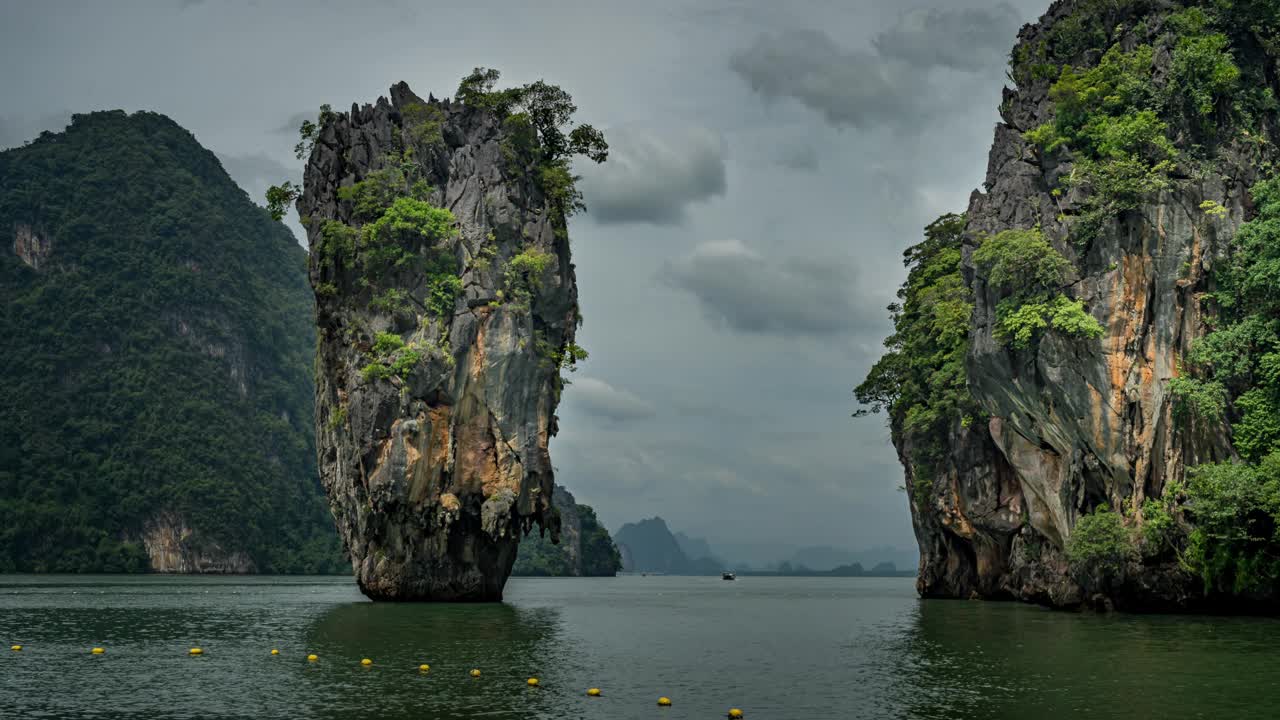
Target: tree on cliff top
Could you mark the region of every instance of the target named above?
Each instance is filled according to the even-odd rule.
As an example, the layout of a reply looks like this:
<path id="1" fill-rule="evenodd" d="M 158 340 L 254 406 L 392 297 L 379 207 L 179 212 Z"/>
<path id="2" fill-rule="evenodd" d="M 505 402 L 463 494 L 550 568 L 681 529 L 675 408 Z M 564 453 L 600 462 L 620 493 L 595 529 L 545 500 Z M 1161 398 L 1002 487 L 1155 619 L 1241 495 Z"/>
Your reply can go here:
<path id="1" fill-rule="evenodd" d="M 476 68 L 471 74 L 463 78 L 455 95 L 457 101 L 467 106 L 484 108 L 495 113 L 501 118 L 510 137 L 505 149 L 509 161 L 532 170 L 545 195 L 567 216 L 586 208 L 576 184 L 580 177 L 572 174 L 571 157 L 582 155 L 599 164 L 608 158 L 608 146 L 602 132 L 587 124 L 573 124 L 572 118 L 577 109 L 570 95 L 559 87 L 540 80 L 520 87 L 494 90 L 501 73 L 494 69 Z"/>
<path id="2" fill-rule="evenodd" d="M 455 95 L 457 101 L 468 105 L 489 108 L 504 118 L 512 114 L 524 113 L 538 134 L 544 158 L 551 162 L 566 156 L 584 155 L 599 164 L 608 158 L 608 146 L 602 133 L 589 124 L 572 125 L 572 117 L 577 108 L 569 94 L 559 87 L 540 80 L 520 87 L 501 90 L 494 90 L 501 73 L 496 69 L 476 68 L 471 74 L 463 78 Z"/>

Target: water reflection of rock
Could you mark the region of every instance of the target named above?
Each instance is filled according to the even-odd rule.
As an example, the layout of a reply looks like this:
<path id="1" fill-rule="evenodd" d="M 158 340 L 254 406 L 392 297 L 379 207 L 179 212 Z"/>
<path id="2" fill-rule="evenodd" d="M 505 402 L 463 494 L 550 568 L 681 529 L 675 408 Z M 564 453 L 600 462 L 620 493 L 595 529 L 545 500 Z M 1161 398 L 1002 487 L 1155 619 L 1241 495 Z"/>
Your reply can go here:
<path id="1" fill-rule="evenodd" d="M 561 640 L 561 614 L 558 608 L 517 608 L 503 604 L 396 604 L 363 602 L 339 605 L 322 614 L 307 629 L 304 640 L 308 650 L 321 658 L 306 669 L 306 711 L 315 717 L 358 717 L 376 708 L 378 717 L 430 717 L 444 720 L 479 717 L 553 717 L 554 699 L 560 692 L 554 680 L 570 652 Z M 534 689 L 525 685 L 526 678 L 535 676 L 543 679 L 545 687 Z M 370 669 L 360 667 L 360 658 L 371 658 L 374 663 Z M 468 676 L 473 667 L 483 671 L 479 680 Z M 425 676 L 416 670 L 423 662 L 431 666 Z"/>

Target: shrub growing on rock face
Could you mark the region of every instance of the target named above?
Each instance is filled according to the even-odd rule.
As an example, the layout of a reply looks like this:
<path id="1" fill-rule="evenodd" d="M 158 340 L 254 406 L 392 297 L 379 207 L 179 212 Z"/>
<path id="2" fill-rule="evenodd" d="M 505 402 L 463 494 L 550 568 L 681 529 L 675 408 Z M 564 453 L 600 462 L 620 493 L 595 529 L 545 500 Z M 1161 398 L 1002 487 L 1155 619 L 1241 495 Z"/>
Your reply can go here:
<path id="1" fill-rule="evenodd" d="M 1230 462 L 1197 466 L 1190 471 L 1186 489 L 1186 507 L 1194 526 L 1189 538 L 1185 559 L 1187 565 L 1202 576 L 1206 593 L 1241 595 L 1274 593 L 1280 584 L 1280 452 L 1273 452 L 1256 465 Z"/>
<path id="2" fill-rule="evenodd" d="M 972 295 L 961 275 L 960 269 L 965 220 L 963 215 L 946 214 L 927 227 L 924 240 L 904 251 L 904 265 L 909 268 L 908 278 L 898 292 L 899 302 L 889 305 L 895 332 L 883 342 L 887 349 L 854 392 L 858 400 L 869 407 L 857 415 L 888 410 L 895 443 L 910 437 L 916 462 L 911 473 L 913 477 L 912 498 L 918 507 L 927 504 L 933 480 L 945 464 L 946 438 L 951 429 L 980 412 L 968 391 L 964 360 L 968 345 L 968 330 L 973 310 Z"/>
<path id="3" fill-rule="evenodd" d="M 1015 348 L 1022 349 L 1030 347 L 1034 338 L 1049 329 L 1068 336 L 1095 338 L 1104 334 L 1101 324 L 1085 311 L 1082 301 L 1069 298 L 1059 290 L 1066 280 L 1070 264 L 1048 241 L 1037 227 L 1030 230 L 1008 230 L 986 239 L 973 254 L 973 260 L 980 270 L 985 271 L 988 285 L 1009 295 L 998 302 L 995 336 Z"/>
<path id="4" fill-rule="evenodd" d="M 1123 516 L 1103 505 L 1078 520 L 1066 543 L 1065 550 L 1072 575 L 1086 588 L 1102 589 L 1122 579 L 1128 564 L 1137 560 L 1136 549 L 1129 529 L 1125 527 Z"/>
<path id="5" fill-rule="evenodd" d="M 1211 423 L 1215 423 L 1221 420 L 1225 412 L 1225 391 L 1221 384 L 1213 381 L 1203 381 L 1188 377 L 1177 377 L 1169 381 L 1168 389 L 1175 402 L 1174 406 L 1175 414 L 1180 418 L 1192 418 Z"/>
<path id="6" fill-rule="evenodd" d="M 608 145 L 602 132 L 587 124 L 572 124 L 572 118 L 577 109 L 569 94 L 559 87 L 539 80 L 520 87 L 495 90 L 500 73 L 495 69 L 477 68 L 463 79 L 454 98 L 467 106 L 491 109 L 502 118 L 509 135 L 503 149 L 508 163 L 533 165 L 540 188 L 553 205 L 566 217 L 585 209 L 581 193 L 575 185 L 579 177 L 572 173 L 571 160 L 573 156 L 582 155 L 599 164 L 608 158 Z"/>

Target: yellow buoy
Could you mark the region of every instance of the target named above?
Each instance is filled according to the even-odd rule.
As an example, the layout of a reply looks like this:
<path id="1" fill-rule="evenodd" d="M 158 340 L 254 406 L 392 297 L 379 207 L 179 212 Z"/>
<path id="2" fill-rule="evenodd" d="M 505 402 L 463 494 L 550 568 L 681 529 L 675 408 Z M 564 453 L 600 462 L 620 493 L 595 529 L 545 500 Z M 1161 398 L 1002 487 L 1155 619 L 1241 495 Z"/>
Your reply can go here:
<path id="1" fill-rule="evenodd" d="M 421 664 L 418 669 L 422 672 L 428 672 L 430 668 L 431 667 L 427 664 Z"/>
<path id="2" fill-rule="evenodd" d="M 368 658 L 365 658 L 361 660 L 361 665 L 364 666 L 370 666 L 373 664 L 372 660 Z"/>
<path id="3" fill-rule="evenodd" d="M 476 678 L 480 677 L 482 672 L 478 669 L 472 669 L 470 672 L 471 677 Z"/>
<path id="4" fill-rule="evenodd" d="M 309 654 L 306 659 L 310 662 L 314 662 L 318 660 L 318 656 L 314 654 Z"/>
<path id="5" fill-rule="evenodd" d="M 96 655 L 100 655 L 105 653 L 105 649 L 100 647 L 96 647 L 91 650 L 92 654 Z"/>
<path id="6" fill-rule="evenodd" d="M 728 711 L 727 717 L 733 719 L 740 719 L 744 717 L 744 714 L 742 710 L 735 708 L 733 708 Z"/>
<path id="7" fill-rule="evenodd" d="M 599 688 L 591 688 L 587 690 L 587 695 L 593 697 L 597 697 L 601 695 L 601 692 Z"/>
<path id="8" fill-rule="evenodd" d="M 21 645 L 12 645 L 11 647 L 11 651 L 20 651 L 23 649 Z"/>
<path id="9" fill-rule="evenodd" d="M 279 650 L 277 649 L 272 649 L 270 654 L 274 656 L 280 654 Z"/>
<path id="10" fill-rule="evenodd" d="M 671 706 L 672 702 L 669 698 L 664 696 L 659 698 L 657 704 L 664 707 Z"/>
<path id="11" fill-rule="evenodd" d="M 529 678 L 527 681 L 527 685 L 532 686 L 530 687 L 535 687 L 539 685 L 539 680 L 536 678 Z"/>
<path id="12" fill-rule="evenodd" d="M 192 648 L 189 650 L 189 654 L 194 656 L 198 655 L 202 655 L 203 651 L 202 649 L 197 647 L 198 648 Z"/>

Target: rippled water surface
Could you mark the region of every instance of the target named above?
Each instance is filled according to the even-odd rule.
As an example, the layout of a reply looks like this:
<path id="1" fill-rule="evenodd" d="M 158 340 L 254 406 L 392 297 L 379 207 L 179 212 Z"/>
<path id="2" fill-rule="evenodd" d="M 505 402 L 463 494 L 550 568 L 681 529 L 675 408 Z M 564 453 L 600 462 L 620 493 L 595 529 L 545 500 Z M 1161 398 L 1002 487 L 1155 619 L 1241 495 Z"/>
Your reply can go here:
<path id="1" fill-rule="evenodd" d="M 1262 619 L 1072 615 L 1013 604 L 917 600 L 910 579 L 744 578 L 728 583 L 715 578 L 513 579 L 502 605 L 416 605 L 367 603 L 346 578 L 232 578 L 0 576 L 0 643 L 25 645 L 21 653 L 0 649 L 0 717 L 531 718 L 718 718 L 737 706 L 750 718 L 1005 718 L 1025 720 L 1068 718 L 1280 718 L 1280 622 Z M 670 709 L 655 706 L 661 694 L 674 700 Z M 602 688 L 602 698 L 585 697 L 588 687 Z M 542 682 L 535 690 L 524 683 L 532 675 Z M 206 654 L 187 656 L 194 645 Z"/>

